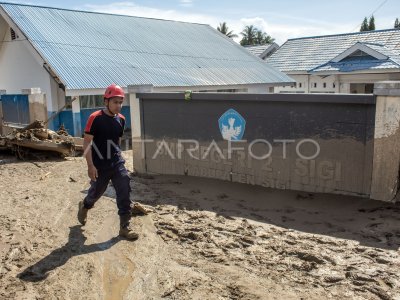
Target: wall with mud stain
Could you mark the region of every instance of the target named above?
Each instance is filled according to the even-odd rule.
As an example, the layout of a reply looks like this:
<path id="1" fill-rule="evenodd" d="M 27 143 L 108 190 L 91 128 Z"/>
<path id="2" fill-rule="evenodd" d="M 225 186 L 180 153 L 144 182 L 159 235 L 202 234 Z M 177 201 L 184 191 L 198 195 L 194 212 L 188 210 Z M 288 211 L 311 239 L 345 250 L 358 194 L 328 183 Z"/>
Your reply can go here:
<path id="1" fill-rule="evenodd" d="M 374 140 L 374 153 L 373 168 L 371 190 L 371 198 L 380 200 L 391 201 L 399 201 L 399 196 L 400 186 L 399 182 L 400 178 L 400 91 L 400 82 L 396 81 L 387 81 L 375 84 L 374 92 L 377 96 L 376 113 Z"/>
<path id="2" fill-rule="evenodd" d="M 366 197 L 370 197 L 374 149 L 375 107 L 376 100 L 374 95 L 286 94 L 223 94 L 193 93 L 190 100 L 186 100 L 183 93 L 165 93 L 161 94 L 138 94 L 140 111 L 136 113 L 140 119 L 141 131 L 140 138 L 148 141 L 142 143 L 134 142 L 134 163 L 138 171 L 162 174 L 176 174 L 207 177 L 274 188 L 298 190 L 312 192 L 325 192 L 354 195 Z M 234 109 L 234 115 L 226 119 L 224 124 L 220 119 Z M 240 133 L 240 140 L 234 140 L 235 134 Z M 226 140 L 229 129 L 233 135 Z M 242 119 L 232 121 L 239 115 Z"/>

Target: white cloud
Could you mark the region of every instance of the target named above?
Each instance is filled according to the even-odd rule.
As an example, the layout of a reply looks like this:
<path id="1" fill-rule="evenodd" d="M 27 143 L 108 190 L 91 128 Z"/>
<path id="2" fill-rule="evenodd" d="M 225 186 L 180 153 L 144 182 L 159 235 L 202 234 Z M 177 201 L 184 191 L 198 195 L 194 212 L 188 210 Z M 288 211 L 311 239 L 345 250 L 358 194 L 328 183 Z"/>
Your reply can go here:
<path id="1" fill-rule="evenodd" d="M 107 4 L 102 5 L 86 4 L 78 9 L 84 9 L 99 12 L 128 15 L 143 17 L 162 19 L 180 21 L 197 23 L 208 24 L 212 24 L 217 23 L 216 19 L 211 16 L 199 14 L 183 12 L 172 9 L 166 10 L 145 6 L 138 5 L 133 2 L 119 2 Z"/>
<path id="2" fill-rule="evenodd" d="M 34 2 L 28 1 L 11 0 L 10 0 L 6 1 L 6 3 L 24 4 L 29 5 L 41 5 L 39 4 Z"/>
<path id="3" fill-rule="evenodd" d="M 394 27 L 395 19 L 397 18 L 393 17 L 380 17 L 375 19 L 376 28 L 379 29 L 390 29 Z"/>
<path id="4" fill-rule="evenodd" d="M 208 24 L 215 28 L 223 21 L 227 23 L 229 30 L 233 30 L 239 36 L 234 41 L 239 42 L 241 38 L 240 33 L 246 25 L 252 25 L 272 36 L 280 46 L 288 39 L 293 38 L 333 34 L 347 33 L 359 30 L 359 24 L 355 23 L 344 23 L 332 25 L 331 23 L 318 20 L 302 19 L 288 15 L 272 15 L 267 18 L 281 20 L 277 22 L 267 22 L 265 18 L 258 16 L 249 18 L 233 19 L 225 19 L 220 16 L 208 15 L 188 12 L 175 9 L 164 10 L 148 6 L 138 5 L 130 1 L 105 4 L 87 4 L 76 8 L 100 12 L 111 13 L 136 16 L 170 20 Z M 378 29 L 391 28 L 393 27 L 394 20 L 381 17 L 376 19 L 376 24 Z M 180 0 L 180 5 L 189 6 L 193 4 L 193 0 Z"/>
<path id="5" fill-rule="evenodd" d="M 354 24 L 342 24 L 333 26 L 328 23 L 319 22 L 316 25 L 316 21 L 310 21 L 311 25 L 304 22 L 301 26 L 300 23 L 291 24 L 288 22 L 283 24 L 267 22 L 264 18 L 258 17 L 252 18 L 243 18 L 239 20 L 228 22 L 228 26 L 237 33 L 241 32 L 245 26 L 252 25 L 272 36 L 279 45 L 282 45 L 287 39 L 294 38 L 312 36 L 324 35 L 350 32 L 354 28 Z M 240 40 L 241 36 L 240 34 L 236 41 Z"/>
<path id="6" fill-rule="evenodd" d="M 180 0 L 180 5 L 186 7 L 192 7 L 193 5 L 193 0 Z"/>

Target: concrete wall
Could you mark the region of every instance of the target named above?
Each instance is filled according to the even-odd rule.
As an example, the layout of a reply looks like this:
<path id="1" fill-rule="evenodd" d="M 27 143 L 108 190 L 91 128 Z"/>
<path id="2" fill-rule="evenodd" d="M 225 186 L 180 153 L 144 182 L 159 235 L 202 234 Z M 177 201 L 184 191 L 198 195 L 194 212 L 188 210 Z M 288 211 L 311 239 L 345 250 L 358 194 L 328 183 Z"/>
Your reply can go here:
<path id="1" fill-rule="evenodd" d="M 303 75 L 290 75 L 296 82 L 296 86 L 291 86 L 275 87 L 274 90 L 275 93 L 333 93 L 338 92 L 338 80 L 337 76 L 333 75 L 323 78 L 317 76 L 305 74 Z M 314 87 L 314 85 L 315 84 L 318 86 Z M 326 87 L 323 86 L 326 85 Z"/>
<path id="2" fill-rule="evenodd" d="M 2 106 L 2 102 L 0 98 L 0 135 L 4 134 L 3 133 L 3 117 Z"/>
<path id="3" fill-rule="evenodd" d="M 363 95 L 269 94 L 265 95 L 253 94 L 201 94 L 193 94 L 193 100 L 185 101 L 182 94 L 138 94 L 137 106 L 133 111 L 138 120 L 133 133 L 134 165 L 139 172 L 188 175 L 214 178 L 258 185 L 266 187 L 307 191 L 336 193 L 369 197 L 370 193 L 374 146 L 375 102 L 374 96 Z M 230 109 L 235 109 L 246 121 L 242 141 L 230 142 L 223 139 L 218 122 L 219 118 Z M 240 148 L 232 151 L 232 157 L 228 157 L 229 147 Z M 141 144 L 138 139 L 149 141 Z M 260 156 L 271 154 L 261 159 Z M 319 155 L 315 155 L 319 148 Z"/>
<path id="4" fill-rule="evenodd" d="M 400 72 L 395 73 L 366 73 L 344 74 L 321 75 L 323 76 L 308 74 L 287 74 L 297 82 L 295 87 L 288 86 L 278 87 L 273 88 L 275 93 L 351 93 L 350 87 L 350 83 L 373 83 L 388 80 L 400 80 Z M 313 85 L 316 84 L 316 87 Z"/>
<path id="5" fill-rule="evenodd" d="M 193 94 L 192 100 L 186 101 L 183 94 L 131 94 L 131 114 L 134 119 L 132 133 L 135 169 L 139 172 L 186 175 L 207 177 L 274 188 L 314 192 L 325 192 L 368 197 L 373 199 L 392 202 L 400 201 L 400 80 L 375 83 L 374 95 L 296 94 Z M 237 141 L 224 140 L 219 122 L 224 113 L 231 112 L 235 110 L 235 124 L 242 119 L 247 123 L 241 124 L 244 135 Z"/>
<path id="6" fill-rule="evenodd" d="M 389 200 L 400 197 L 398 193 L 400 188 L 399 180 L 400 172 L 400 86 L 400 82 L 381 82 L 376 84 L 374 92 L 377 96 L 376 113 L 376 121 L 374 135 L 374 155 L 372 181 L 371 194 L 371 198 L 382 200 Z"/>

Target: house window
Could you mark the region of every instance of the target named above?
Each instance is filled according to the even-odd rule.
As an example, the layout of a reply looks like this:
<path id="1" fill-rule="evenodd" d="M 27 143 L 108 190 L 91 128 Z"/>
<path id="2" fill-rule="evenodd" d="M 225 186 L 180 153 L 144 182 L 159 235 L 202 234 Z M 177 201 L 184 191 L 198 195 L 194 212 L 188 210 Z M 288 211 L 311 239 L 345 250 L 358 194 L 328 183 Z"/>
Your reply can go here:
<path id="1" fill-rule="evenodd" d="M 313 83 L 313 87 L 316 88 L 317 88 L 317 83 Z"/>
<path id="2" fill-rule="evenodd" d="M 11 40 L 15 40 L 17 37 L 15 31 L 11 28 L 10 27 Z"/>
<path id="3" fill-rule="evenodd" d="M 72 109 L 72 97 L 70 96 L 66 96 L 65 99 L 65 108 L 68 109 Z"/>
<path id="4" fill-rule="evenodd" d="M 324 89 L 325 87 L 326 89 L 327 85 L 324 81 L 323 86 Z"/>
<path id="5" fill-rule="evenodd" d="M 300 81 L 299 85 L 299 88 L 302 88 L 302 83 Z"/>
<path id="6" fill-rule="evenodd" d="M 332 88 L 336 88 L 336 84 L 334 82 L 332 86 L 334 87 Z"/>
<path id="7" fill-rule="evenodd" d="M 81 96 L 79 97 L 80 103 L 81 108 L 89 108 L 104 107 L 104 100 L 103 95 L 84 95 L 86 96 Z"/>
<path id="8" fill-rule="evenodd" d="M 348 57 L 356 57 L 369 56 L 368 54 L 360 50 L 356 50 L 356 51 L 349 55 Z"/>
<path id="9" fill-rule="evenodd" d="M 79 96 L 80 107 L 83 108 L 91 108 L 104 107 L 104 102 L 103 95 L 87 95 L 83 96 Z M 70 96 L 66 96 L 65 99 L 66 109 L 72 109 L 72 97 Z"/>

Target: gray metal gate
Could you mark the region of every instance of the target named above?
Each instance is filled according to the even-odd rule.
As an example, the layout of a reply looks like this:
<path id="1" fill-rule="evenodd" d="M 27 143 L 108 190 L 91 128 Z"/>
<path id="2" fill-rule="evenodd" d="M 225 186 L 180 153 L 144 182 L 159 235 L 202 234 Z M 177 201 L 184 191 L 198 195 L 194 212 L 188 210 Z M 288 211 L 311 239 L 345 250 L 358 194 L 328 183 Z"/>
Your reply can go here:
<path id="1" fill-rule="evenodd" d="M 5 124 L 15 125 L 18 126 L 18 125 L 22 126 L 28 124 L 30 119 L 29 112 L 29 104 L 28 95 L 10 95 L 2 95 L 1 98 L 2 102 L 3 120 Z"/>

